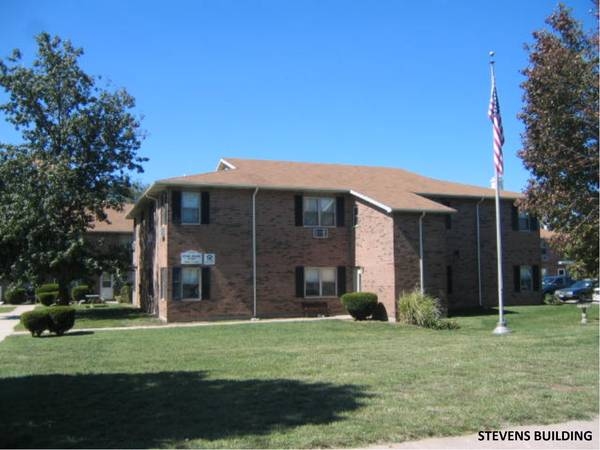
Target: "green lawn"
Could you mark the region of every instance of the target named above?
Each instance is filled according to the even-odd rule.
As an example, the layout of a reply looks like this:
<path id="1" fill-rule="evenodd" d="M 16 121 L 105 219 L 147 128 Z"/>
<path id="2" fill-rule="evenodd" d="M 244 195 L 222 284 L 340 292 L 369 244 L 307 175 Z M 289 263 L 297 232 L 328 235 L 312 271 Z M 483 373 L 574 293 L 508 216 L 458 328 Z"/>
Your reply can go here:
<path id="1" fill-rule="evenodd" d="M 2 305 L 1 307 L 0 305 L 0 313 L 8 313 L 14 310 L 15 308 L 15 306 L 6 306 Z"/>
<path id="2" fill-rule="evenodd" d="M 588 326 L 579 325 L 580 311 L 572 305 L 509 308 L 506 316 L 514 333 L 499 337 L 491 334 L 498 316 L 493 315 L 456 317 L 462 328 L 455 331 L 435 331 L 378 322 L 324 321 L 289 323 L 253 323 L 223 326 L 92 332 L 34 339 L 28 336 L 10 336 L 0 346 L 0 415 L 2 426 L 0 447 L 77 447 L 98 448 L 195 447 L 262 448 L 353 447 L 447 435 L 456 435 L 520 424 L 549 423 L 588 418 L 598 414 L 598 306 L 593 307 Z"/>

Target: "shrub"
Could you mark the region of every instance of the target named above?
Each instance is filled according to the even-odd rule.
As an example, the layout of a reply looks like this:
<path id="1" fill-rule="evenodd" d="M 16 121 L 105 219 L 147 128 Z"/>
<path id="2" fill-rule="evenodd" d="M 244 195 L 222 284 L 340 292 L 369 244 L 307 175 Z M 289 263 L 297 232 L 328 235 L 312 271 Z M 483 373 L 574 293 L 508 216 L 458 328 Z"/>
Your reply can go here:
<path id="1" fill-rule="evenodd" d="M 119 299 L 118 299 L 120 303 L 132 303 L 132 292 L 131 287 L 129 284 L 125 284 L 121 287 L 119 295 Z"/>
<path id="2" fill-rule="evenodd" d="M 90 292 L 89 286 L 85 284 L 81 284 L 83 285 L 76 286 L 72 288 L 71 293 L 71 299 L 75 302 L 77 302 L 85 299 L 85 296 L 89 294 Z"/>
<path id="3" fill-rule="evenodd" d="M 58 295 L 58 292 L 42 292 L 37 294 L 38 301 L 43 305 L 45 306 L 49 306 L 51 305 L 55 302 Z"/>
<path id="4" fill-rule="evenodd" d="M 563 303 L 560 299 L 556 297 L 552 294 L 546 294 L 544 297 L 544 303 L 548 305 L 562 305 Z"/>
<path id="5" fill-rule="evenodd" d="M 59 285 L 56 283 L 47 283 L 49 284 L 44 284 L 39 286 L 35 291 L 36 295 L 40 293 L 49 292 L 58 292 L 59 290 Z"/>
<path id="6" fill-rule="evenodd" d="M 389 320 L 386 308 L 385 307 L 382 303 L 377 303 L 377 304 L 372 314 L 372 320 L 380 321 L 384 321 L 386 322 Z"/>
<path id="7" fill-rule="evenodd" d="M 341 301 L 348 312 L 355 320 L 364 320 L 373 314 L 377 304 L 377 294 L 366 292 L 354 292 L 341 295 Z"/>
<path id="8" fill-rule="evenodd" d="M 7 291 L 5 298 L 8 304 L 20 304 L 25 302 L 27 297 L 26 289 L 22 288 L 14 288 Z"/>
<path id="9" fill-rule="evenodd" d="M 50 283 L 41 285 L 35 290 L 35 294 L 37 301 L 41 303 L 46 306 L 48 306 L 54 303 L 58 297 L 59 293 L 59 287 L 57 283 Z"/>
<path id="10" fill-rule="evenodd" d="M 403 294 L 399 299 L 398 304 L 398 318 L 400 322 L 415 325 L 422 327 L 436 329 L 456 329 L 460 327 L 455 320 L 441 319 L 442 312 L 439 300 L 425 294 L 421 294 L 417 289 L 407 294 Z"/>
<path id="11" fill-rule="evenodd" d="M 45 308 L 43 309 L 38 309 L 26 312 L 22 314 L 20 319 L 21 323 L 27 330 L 31 332 L 31 335 L 39 337 L 45 330 L 49 328 L 50 323 L 50 319 L 48 313 Z"/>
<path id="12" fill-rule="evenodd" d="M 48 327 L 50 331 L 55 333 L 60 336 L 73 327 L 75 320 L 75 308 L 64 306 L 55 306 L 48 309 L 47 313 L 49 317 L 49 323 Z"/>

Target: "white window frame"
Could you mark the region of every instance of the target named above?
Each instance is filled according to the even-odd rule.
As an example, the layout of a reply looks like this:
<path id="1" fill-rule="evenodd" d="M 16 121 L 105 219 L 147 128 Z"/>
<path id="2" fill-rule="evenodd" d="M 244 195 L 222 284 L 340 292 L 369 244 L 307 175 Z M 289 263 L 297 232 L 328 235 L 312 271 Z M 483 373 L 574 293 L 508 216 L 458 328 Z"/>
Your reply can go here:
<path id="1" fill-rule="evenodd" d="M 304 267 L 304 298 L 333 298 L 337 297 L 338 288 L 337 271 L 337 267 Z M 319 291 L 319 295 L 307 295 L 307 272 L 312 270 L 317 271 L 318 275 Z M 330 295 L 323 295 L 323 272 L 327 270 L 331 270 L 333 272 L 335 285 L 334 288 L 334 293 Z"/>
<path id="2" fill-rule="evenodd" d="M 334 228 L 336 227 L 337 219 L 337 204 L 336 197 L 323 197 L 305 196 L 303 199 L 302 215 L 303 217 L 303 226 L 306 227 Z M 307 211 L 307 202 L 313 200 L 311 201 L 317 200 L 317 224 L 307 224 L 305 219 L 305 215 Z M 331 201 L 333 205 L 333 223 L 330 225 L 322 225 L 322 214 L 323 213 L 322 204 L 325 201 Z"/>
<path id="3" fill-rule="evenodd" d="M 183 301 L 202 301 L 202 271 L 201 267 L 192 266 L 190 267 L 181 267 L 180 282 L 180 299 Z M 197 289 L 198 292 L 197 297 L 184 297 L 184 272 L 187 271 L 192 271 L 192 270 L 197 272 L 198 276 Z"/>
<path id="4" fill-rule="evenodd" d="M 186 225 L 197 225 L 201 223 L 201 193 L 192 191 L 182 191 L 181 196 L 181 224 Z M 197 209 L 197 221 L 186 221 L 184 211 L 186 209 Z M 197 208 L 186 208 L 184 205 L 186 195 L 187 196 L 193 196 L 197 197 Z"/>

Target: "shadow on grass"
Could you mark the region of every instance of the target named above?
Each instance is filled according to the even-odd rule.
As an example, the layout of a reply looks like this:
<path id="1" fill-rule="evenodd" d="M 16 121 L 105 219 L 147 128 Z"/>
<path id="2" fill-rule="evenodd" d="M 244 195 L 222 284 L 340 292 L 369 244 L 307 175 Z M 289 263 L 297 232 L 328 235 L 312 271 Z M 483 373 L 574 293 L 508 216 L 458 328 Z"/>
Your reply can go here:
<path id="1" fill-rule="evenodd" d="M 0 437 L 0 448 L 132 448 L 173 447 L 185 445 L 184 441 L 197 439 L 212 440 L 250 436 L 264 436 L 275 430 L 281 432 L 288 428 L 309 424 L 326 424 L 343 419 L 344 414 L 360 408 L 363 400 L 369 396 L 362 387 L 355 385 L 338 385 L 327 383 L 310 383 L 288 379 L 266 380 L 259 379 L 249 380 L 207 379 L 203 372 L 161 372 L 145 374 L 111 374 L 45 375 L 0 379 L 2 430 Z"/>
<path id="2" fill-rule="evenodd" d="M 473 307 L 469 308 L 466 308 L 451 310 L 448 313 L 448 317 L 462 317 L 485 316 L 494 315 L 498 316 L 499 312 L 497 308 L 488 308 Z M 518 312 L 504 308 L 504 314 L 507 315 L 514 314 L 518 314 Z"/>
<path id="3" fill-rule="evenodd" d="M 73 337 L 91 335 L 95 333 L 92 331 L 67 331 L 66 333 L 61 336 L 60 336 L 56 334 L 45 333 L 40 336 L 40 338 L 48 338 L 69 337 Z"/>

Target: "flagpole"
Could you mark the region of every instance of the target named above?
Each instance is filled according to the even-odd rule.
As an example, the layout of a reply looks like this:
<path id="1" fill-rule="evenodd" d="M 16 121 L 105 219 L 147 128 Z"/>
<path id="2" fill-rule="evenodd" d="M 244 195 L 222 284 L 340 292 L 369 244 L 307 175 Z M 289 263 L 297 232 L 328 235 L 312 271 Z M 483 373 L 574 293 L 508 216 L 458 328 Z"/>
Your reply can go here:
<path id="1" fill-rule="evenodd" d="M 503 335 L 511 332 L 504 317 L 503 286 L 502 253 L 501 224 L 501 216 L 500 193 L 502 186 L 502 177 L 498 168 L 498 164 L 495 164 L 495 197 L 496 219 L 497 262 L 498 305 L 499 313 L 499 320 L 493 332 L 496 335 Z M 496 97 L 495 87 L 494 52 L 490 52 L 490 63 L 492 82 L 492 95 Z M 496 140 L 495 134 L 493 139 Z"/>

